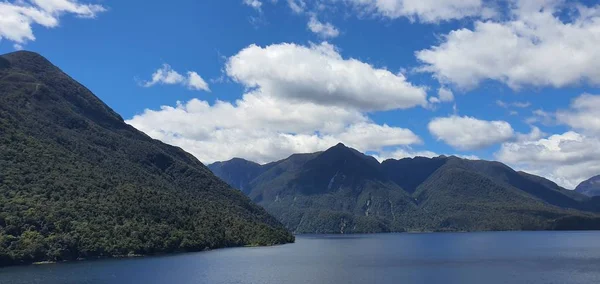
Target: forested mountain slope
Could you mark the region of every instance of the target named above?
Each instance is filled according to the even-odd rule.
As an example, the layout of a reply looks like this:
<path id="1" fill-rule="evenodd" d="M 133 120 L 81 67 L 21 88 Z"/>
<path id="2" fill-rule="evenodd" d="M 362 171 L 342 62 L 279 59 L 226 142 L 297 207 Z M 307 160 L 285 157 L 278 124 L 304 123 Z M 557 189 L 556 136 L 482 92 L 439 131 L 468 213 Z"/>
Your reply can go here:
<path id="1" fill-rule="evenodd" d="M 245 182 L 244 192 L 274 215 L 291 230 L 300 233 L 355 233 L 421 231 L 475 231 L 498 230 L 600 229 L 600 221 L 594 212 L 600 208 L 596 201 L 576 192 L 567 190 L 546 179 L 516 171 L 499 162 L 469 160 L 444 156 L 433 158 L 420 157 L 386 161 L 382 163 L 355 150 L 340 144 L 321 153 L 294 155 L 287 159 L 262 166 L 254 164 L 256 178 Z M 216 174 L 228 182 L 232 177 L 237 178 L 234 172 Z M 220 169 L 226 164 L 231 162 L 221 162 Z"/>
<path id="2" fill-rule="evenodd" d="M 295 239 L 279 222 L 237 190 L 231 188 L 194 157 L 180 149 L 152 139 L 124 122 L 122 118 L 89 91 L 38 54 L 22 51 L 0 56 L 0 265 L 136 254 L 149 254 L 199 250 L 231 246 L 266 245 L 290 242 Z"/>

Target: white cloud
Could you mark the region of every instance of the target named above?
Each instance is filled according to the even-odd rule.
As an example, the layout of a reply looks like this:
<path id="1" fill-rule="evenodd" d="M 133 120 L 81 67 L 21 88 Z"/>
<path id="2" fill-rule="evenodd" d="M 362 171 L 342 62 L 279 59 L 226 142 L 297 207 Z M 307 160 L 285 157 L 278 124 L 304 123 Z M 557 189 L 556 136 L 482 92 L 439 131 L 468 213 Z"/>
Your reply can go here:
<path id="1" fill-rule="evenodd" d="M 246 93 L 243 98 L 233 103 L 219 101 L 213 105 L 197 99 L 193 99 L 186 103 L 179 103 L 176 107 L 164 106 L 159 110 L 147 110 L 143 113 L 134 117 L 127 122 L 152 137 L 183 148 L 205 163 L 229 159 L 233 157 L 240 157 L 263 163 L 284 158 L 294 153 L 311 152 L 324 150 L 336 144 L 340 141 L 361 151 L 378 151 L 384 147 L 413 144 L 422 141 L 411 130 L 375 124 L 358 111 L 340 107 L 325 106 L 307 102 L 293 102 L 256 92 Z"/>
<path id="2" fill-rule="evenodd" d="M 552 113 L 547 112 L 541 109 L 537 109 L 532 112 L 533 116 L 530 117 L 525 120 L 526 123 L 531 124 L 537 123 L 541 123 L 545 125 L 551 125 L 555 124 L 555 115 Z"/>
<path id="3" fill-rule="evenodd" d="M 531 106 L 531 103 L 529 102 L 505 102 L 501 100 L 497 100 L 496 103 L 499 106 L 503 108 L 515 107 L 518 108 L 527 108 Z"/>
<path id="4" fill-rule="evenodd" d="M 349 126 L 341 133 L 335 136 L 340 140 L 346 142 L 347 146 L 367 150 L 376 150 L 385 145 L 409 145 L 422 143 L 421 139 L 411 131 L 403 128 L 391 127 L 385 124 L 384 125 L 380 125 L 372 123 L 366 123 L 357 123 Z"/>
<path id="5" fill-rule="evenodd" d="M 195 90 L 199 90 L 210 91 L 209 87 L 207 83 L 198 73 L 191 71 L 190 71 L 186 74 L 188 74 L 187 85 L 190 89 Z"/>
<path id="6" fill-rule="evenodd" d="M 438 96 L 441 102 L 450 102 L 454 101 L 454 95 L 452 91 L 446 88 L 443 88 L 443 87 L 438 90 Z"/>
<path id="7" fill-rule="evenodd" d="M 570 131 L 563 134 L 559 134 L 553 135 L 547 138 L 531 141 L 523 141 L 504 143 L 496 156 L 499 160 L 519 169 L 548 178 L 561 185 L 567 188 L 574 188 L 582 181 L 592 176 L 597 175 L 600 171 L 600 140 L 598 137 L 586 136 L 576 132 Z"/>
<path id="8" fill-rule="evenodd" d="M 429 132 L 439 140 L 441 140 L 453 147 L 460 150 L 474 150 L 488 147 L 498 143 L 504 142 L 514 137 L 514 131 L 509 123 L 504 121 L 489 121 L 481 120 L 471 117 L 466 116 L 462 117 L 454 115 L 453 116 L 433 119 L 428 125 Z"/>
<path id="9" fill-rule="evenodd" d="M 291 10 L 295 13 L 299 14 L 303 12 L 305 12 L 304 11 L 306 7 L 306 2 L 305 4 L 304 0 L 287 0 L 287 2 Z"/>
<path id="10" fill-rule="evenodd" d="M 164 63 L 163 66 L 155 71 L 152 76 L 151 81 L 145 82 L 144 85 L 146 87 L 150 87 L 160 83 L 163 84 L 179 84 L 185 81 L 185 77 L 180 74 L 172 69 L 170 65 Z"/>
<path id="11" fill-rule="evenodd" d="M 28 41 L 35 41 L 32 25 L 37 24 L 49 28 L 54 28 L 58 26 L 60 17 L 65 14 L 73 14 L 79 17 L 90 18 L 94 18 L 97 14 L 106 10 L 102 5 L 82 4 L 78 1 L 74 0 L 34 0 L 28 1 L 21 0 L 12 2 L 0 2 L 0 39 L 4 38 L 22 46 Z"/>
<path id="12" fill-rule="evenodd" d="M 514 102 L 513 101 L 512 106 L 519 108 L 527 108 L 531 106 L 531 103 L 529 102 Z"/>
<path id="13" fill-rule="evenodd" d="M 167 64 L 163 64 L 163 66 L 154 72 L 150 81 L 143 82 L 143 87 L 151 87 L 158 84 L 163 84 L 172 85 L 177 84 L 185 86 L 192 90 L 197 90 L 210 91 L 209 87 L 205 80 L 197 73 L 192 71 L 188 72 L 186 77 L 177 72 L 178 71 L 173 70 L 171 66 Z"/>
<path id="14" fill-rule="evenodd" d="M 572 101 L 570 110 L 561 110 L 556 113 L 556 118 L 557 122 L 567 125 L 575 129 L 580 130 L 587 134 L 591 135 L 600 136 L 600 95 L 583 94 Z"/>
<path id="15" fill-rule="evenodd" d="M 343 0 L 353 5 L 358 9 L 362 11 L 370 11 L 392 19 L 403 17 L 407 17 L 411 19 L 417 18 L 419 21 L 429 23 L 475 16 L 489 17 L 495 13 L 490 9 L 485 7 L 482 0 Z"/>
<path id="16" fill-rule="evenodd" d="M 262 4 L 262 2 L 258 0 L 243 0 L 243 2 L 244 4 L 253 8 L 256 10 L 260 11 Z"/>
<path id="17" fill-rule="evenodd" d="M 450 102 L 454 101 L 454 95 L 452 91 L 446 88 L 442 87 L 438 89 L 438 97 L 431 97 L 429 98 L 429 102 L 433 104 L 444 102 Z"/>
<path id="18" fill-rule="evenodd" d="M 310 30 L 317 35 L 322 38 L 334 38 L 338 36 L 339 32 L 337 28 L 330 23 L 323 23 L 318 20 L 315 16 L 312 16 L 309 21 L 307 25 Z"/>
<path id="19" fill-rule="evenodd" d="M 587 82 L 600 85 L 600 54 L 597 47 L 600 46 L 600 6 L 588 7 L 581 5 L 566 6 L 563 1 L 535 1 L 513 0 L 511 4 L 510 19 L 506 21 L 476 21 L 473 29 L 465 28 L 453 31 L 444 36 L 441 44 L 416 52 L 416 56 L 424 64 L 419 70 L 432 73 L 443 83 L 453 83 L 462 88 L 473 88 L 483 81 L 489 79 L 503 82 L 515 90 L 525 86 L 545 86 L 560 87 Z"/>
<path id="20" fill-rule="evenodd" d="M 99 12 L 103 12 L 107 9 L 99 5 L 89 4 L 81 4 L 76 0 L 31 0 L 31 2 L 39 7 L 44 11 L 55 15 L 61 13 L 72 13 L 78 16 L 83 17 L 94 17 Z"/>
<path id="21" fill-rule="evenodd" d="M 567 188 L 574 188 L 582 181 L 600 173 L 600 114 L 600 95 L 583 94 L 572 101 L 569 109 L 550 112 L 537 109 L 533 112 L 534 117 L 527 119 L 531 123 L 539 122 L 547 125 L 564 124 L 576 130 L 560 134 L 556 134 L 546 138 L 547 134 L 543 133 L 539 128 L 533 126 L 530 134 L 517 134 L 517 141 L 504 143 L 496 155 L 498 159 L 518 169 L 546 177 Z"/>
<path id="22" fill-rule="evenodd" d="M 522 142 L 533 141 L 538 140 L 548 135 L 542 131 L 537 127 L 536 126 L 532 126 L 531 128 L 531 132 L 526 134 L 521 133 L 517 133 L 516 138 L 517 136 L 517 141 Z"/>
<path id="23" fill-rule="evenodd" d="M 233 79 L 249 88 L 255 88 L 270 95 L 297 101 L 311 102 L 323 105 L 349 107 L 365 111 L 403 109 L 427 105 L 425 88 L 411 85 L 402 74 L 395 74 L 385 69 L 381 69 L 355 59 L 344 59 L 333 45 L 324 43 L 307 46 L 286 43 L 271 45 L 263 48 L 255 45 L 251 45 L 230 58 L 226 65 L 226 72 Z"/>
<path id="24" fill-rule="evenodd" d="M 127 122 L 154 138 L 181 147 L 206 163 L 240 157 L 263 163 L 284 158 L 294 153 L 321 151 L 342 142 L 363 152 L 372 151 L 379 152 L 389 149 L 422 143 L 421 139 L 409 129 L 376 124 L 365 113 L 372 110 L 413 107 L 427 101 L 425 91 L 406 82 L 404 77 L 353 59 L 344 59 L 333 46 L 324 43 L 307 47 L 290 44 L 273 45 L 263 48 L 251 45 L 227 60 L 225 74 L 248 88 L 241 99 L 234 102 L 218 101 L 212 105 L 205 101 L 194 99 L 174 107 L 164 106 L 159 110 L 146 110 Z M 180 83 L 183 79 L 167 65 L 156 72 L 150 84 L 155 84 L 165 81 Z"/>

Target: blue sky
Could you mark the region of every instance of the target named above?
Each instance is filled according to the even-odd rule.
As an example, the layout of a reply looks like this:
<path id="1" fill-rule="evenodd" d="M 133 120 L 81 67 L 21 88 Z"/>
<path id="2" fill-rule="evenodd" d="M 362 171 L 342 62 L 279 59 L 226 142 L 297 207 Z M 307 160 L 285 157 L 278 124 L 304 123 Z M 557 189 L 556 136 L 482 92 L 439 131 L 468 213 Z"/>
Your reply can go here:
<path id="1" fill-rule="evenodd" d="M 184 148 L 206 163 L 240 157 L 263 163 L 283 158 L 293 153 L 324 150 L 340 141 L 382 159 L 443 154 L 502 161 L 518 169 L 542 175 L 570 188 L 584 179 L 600 173 L 600 99 L 598 87 L 600 80 L 600 7 L 594 1 L 526 0 L 496 1 L 474 0 L 277 0 L 177 1 L 173 3 L 158 1 L 139 1 L 48 0 L 0 1 L 0 53 L 22 49 L 37 51 L 90 89 L 129 123 L 153 137 Z"/>

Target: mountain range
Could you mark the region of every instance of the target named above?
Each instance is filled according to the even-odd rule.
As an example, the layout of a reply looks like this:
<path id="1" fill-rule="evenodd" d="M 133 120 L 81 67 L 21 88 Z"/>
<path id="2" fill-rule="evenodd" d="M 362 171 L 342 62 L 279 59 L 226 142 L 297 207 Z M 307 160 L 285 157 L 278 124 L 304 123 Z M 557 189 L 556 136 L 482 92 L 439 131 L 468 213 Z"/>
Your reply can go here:
<path id="1" fill-rule="evenodd" d="M 576 188 L 575 191 L 576 191 L 587 196 L 594 197 L 600 197 L 600 175 L 598 175 L 580 183 Z"/>
<path id="2" fill-rule="evenodd" d="M 200 250 L 232 246 L 280 244 L 294 241 L 294 237 L 274 218 L 244 195 L 213 175 L 211 171 L 191 155 L 176 147 L 170 146 L 153 139 L 124 122 L 122 118 L 83 86 L 71 78 L 43 57 L 35 53 L 22 51 L 0 56 L 0 265 L 20 264 L 41 261 L 56 261 L 138 254 L 152 254 Z"/>
<path id="3" fill-rule="evenodd" d="M 263 165 L 237 158 L 224 162 L 218 162 L 208 166 L 216 175 L 240 190 L 275 216 L 290 230 L 296 233 L 365 233 L 388 232 L 527 230 L 598 229 L 600 225 L 598 201 L 577 192 L 565 189 L 544 178 L 516 171 L 499 162 L 463 159 L 456 157 L 390 159 L 380 163 L 374 158 L 339 143 L 326 151 L 308 154 L 295 154 L 286 159 Z"/>

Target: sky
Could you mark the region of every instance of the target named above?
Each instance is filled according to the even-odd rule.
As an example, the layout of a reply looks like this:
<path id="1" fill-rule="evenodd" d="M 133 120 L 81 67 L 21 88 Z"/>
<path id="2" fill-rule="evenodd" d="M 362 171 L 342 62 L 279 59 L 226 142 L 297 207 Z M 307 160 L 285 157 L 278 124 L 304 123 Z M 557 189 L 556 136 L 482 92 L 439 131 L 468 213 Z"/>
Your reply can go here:
<path id="1" fill-rule="evenodd" d="M 0 1 L 0 54 L 23 49 L 38 52 L 88 88 L 132 125 L 152 137 L 182 148 L 206 164 L 238 157 L 262 163 L 283 159 L 294 153 L 322 151 L 340 142 L 383 160 L 419 156 L 454 155 L 470 159 L 498 160 L 514 168 L 546 177 L 569 189 L 600 171 L 600 4 L 595 1 L 529 0 L 213 0 L 200 1 L 32 0 Z"/>

